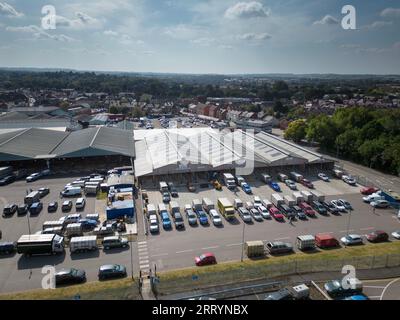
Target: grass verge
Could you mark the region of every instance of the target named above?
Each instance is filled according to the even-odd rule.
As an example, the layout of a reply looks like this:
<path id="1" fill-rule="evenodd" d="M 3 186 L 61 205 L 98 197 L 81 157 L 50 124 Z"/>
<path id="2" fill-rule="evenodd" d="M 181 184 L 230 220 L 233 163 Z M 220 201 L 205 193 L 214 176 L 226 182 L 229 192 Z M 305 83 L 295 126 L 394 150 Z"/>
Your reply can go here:
<path id="1" fill-rule="evenodd" d="M 103 200 L 107 199 L 107 193 L 105 192 L 101 192 L 97 194 L 96 197 L 97 200 Z"/>

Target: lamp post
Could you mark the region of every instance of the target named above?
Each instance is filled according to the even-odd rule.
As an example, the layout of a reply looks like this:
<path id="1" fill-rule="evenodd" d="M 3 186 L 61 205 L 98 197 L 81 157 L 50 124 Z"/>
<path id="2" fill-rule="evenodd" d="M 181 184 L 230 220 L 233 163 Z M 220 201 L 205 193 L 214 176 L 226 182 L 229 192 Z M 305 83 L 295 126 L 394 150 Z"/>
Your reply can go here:
<path id="1" fill-rule="evenodd" d="M 349 236 L 350 221 L 351 219 L 352 210 L 353 209 L 349 208 L 349 214 L 347 226 L 346 231 L 346 235 Z M 346 243 L 345 246 L 346 248 Z"/>
<path id="2" fill-rule="evenodd" d="M 28 231 L 30 236 L 31 233 L 30 223 L 29 216 L 29 209 L 26 215 L 27 217 Z"/>
<path id="3" fill-rule="evenodd" d="M 134 279 L 133 272 L 133 247 L 132 249 L 133 245 L 133 234 L 131 230 L 130 234 L 131 242 L 130 248 L 130 252 L 131 258 L 130 256 L 131 264 L 131 276 L 132 280 Z"/>
<path id="4" fill-rule="evenodd" d="M 244 221 L 243 223 L 242 239 L 242 245 L 241 258 L 241 262 L 243 262 L 244 252 L 244 245 L 245 231 L 245 227 L 246 223 Z"/>

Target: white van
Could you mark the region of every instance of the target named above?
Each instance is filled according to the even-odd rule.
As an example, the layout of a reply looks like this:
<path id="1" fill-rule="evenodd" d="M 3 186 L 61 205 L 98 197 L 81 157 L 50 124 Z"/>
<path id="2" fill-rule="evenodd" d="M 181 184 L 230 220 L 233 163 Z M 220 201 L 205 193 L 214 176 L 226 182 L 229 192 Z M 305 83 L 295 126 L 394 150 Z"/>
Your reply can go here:
<path id="1" fill-rule="evenodd" d="M 264 199 L 262 200 L 262 204 L 266 209 L 267 207 L 267 209 L 273 205 L 272 202 L 266 199 Z"/>
<path id="2" fill-rule="evenodd" d="M 371 195 L 363 197 L 363 201 L 369 203 L 374 202 L 379 200 L 383 200 L 386 199 L 382 196 L 377 194 L 371 194 Z"/>
<path id="3" fill-rule="evenodd" d="M 163 181 L 159 182 L 160 193 L 161 192 L 168 192 L 169 190 L 167 183 Z"/>
<path id="4" fill-rule="evenodd" d="M 211 200 L 212 199 L 207 198 L 203 198 L 202 200 L 202 204 L 204 209 L 207 213 L 212 209 L 215 209 L 215 205 L 214 204 Z"/>
<path id="5" fill-rule="evenodd" d="M 234 198 L 234 208 L 237 209 L 240 207 L 243 207 L 243 203 L 241 199 L 236 198 L 235 200 Z"/>
<path id="6" fill-rule="evenodd" d="M 168 212 L 166 205 L 162 203 L 159 203 L 158 206 L 158 210 L 159 214 L 164 211 Z"/>
<path id="7" fill-rule="evenodd" d="M 262 173 L 260 177 L 261 181 L 265 182 L 266 183 L 272 182 L 271 181 L 272 179 L 270 175 L 263 173 Z"/>
<path id="8" fill-rule="evenodd" d="M 171 201 L 169 205 L 170 205 L 170 211 L 173 216 L 175 216 L 173 215 L 177 212 L 180 212 L 180 207 L 177 201 Z"/>
<path id="9" fill-rule="evenodd" d="M 80 187 L 70 187 L 60 192 L 60 195 L 63 197 L 69 197 L 80 196 L 82 193 L 82 191 Z"/>

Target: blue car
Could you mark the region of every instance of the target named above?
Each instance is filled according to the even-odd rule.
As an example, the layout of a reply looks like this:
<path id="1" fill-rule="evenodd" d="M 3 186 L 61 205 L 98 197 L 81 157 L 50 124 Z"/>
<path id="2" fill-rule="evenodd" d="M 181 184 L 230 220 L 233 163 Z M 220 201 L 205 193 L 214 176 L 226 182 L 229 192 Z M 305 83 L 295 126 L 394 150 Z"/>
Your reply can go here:
<path id="1" fill-rule="evenodd" d="M 97 225 L 97 221 L 88 219 L 81 219 L 77 222 L 82 224 L 82 228 L 86 230 L 90 230 L 95 228 Z"/>
<path id="2" fill-rule="evenodd" d="M 206 213 L 202 210 L 197 210 L 197 213 L 196 211 L 200 224 L 203 225 L 207 225 L 208 223 L 208 219 Z"/>
<path id="3" fill-rule="evenodd" d="M 171 229 L 172 225 L 170 218 L 167 212 L 166 211 L 162 211 L 164 212 L 161 212 L 161 216 L 162 224 L 164 229 Z"/>
<path id="4" fill-rule="evenodd" d="M 367 297 L 364 295 L 352 295 L 354 296 L 347 297 L 343 300 L 369 300 L 368 297 Z"/>
<path id="5" fill-rule="evenodd" d="M 270 182 L 269 186 L 275 191 L 277 192 L 281 192 L 281 189 L 279 185 L 277 184 L 279 183 L 274 182 Z"/>
<path id="6" fill-rule="evenodd" d="M 246 183 L 242 184 L 242 189 L 245 193 L 250 194 L 252 193 L 251 187 Z"/>
<path id="7" fill-rule="evenodd" d="M 43 208 L 43 204 L 40 202 L 36 202 L 34 203 L 30 206 L 29 211 L 31 215 L 37 215 L 41 212 Z"/>

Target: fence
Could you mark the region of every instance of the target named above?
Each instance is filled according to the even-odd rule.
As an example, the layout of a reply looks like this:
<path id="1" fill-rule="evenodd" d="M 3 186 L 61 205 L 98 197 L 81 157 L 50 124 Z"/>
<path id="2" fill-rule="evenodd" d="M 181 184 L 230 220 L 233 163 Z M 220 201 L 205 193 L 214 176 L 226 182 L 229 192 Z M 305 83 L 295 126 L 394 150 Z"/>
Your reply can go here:
<path id="1" fill-rule="evenodd" d="M 343 258 L 299 259 L 294 259 L 289 262 L 276 262 L 265 260 L 242 264 L 236 263 L 224 265 L 223 269 L 219 268 L 207 270 L 194 271 L 190 274 L 187 272 L 176 273 L 174 277 L 160 275 L 160 281 L 157 285 L 157 291 L 158 295 L 167 295 L 182 292 L 189 290 L 204 289 L 219 285 L 224 285 L 237 283 L 241 281 L 264 280 L 288 275 L 321 272 L 328 272 L 341 271 L 343 266 L 348 265 L 352 265 L 358 270 L 368 270 L 382 268 L 387 268 L 400 266 L 400 254 L 389 254 L 387 255 L 364 256 L 351 258 Z"/>

